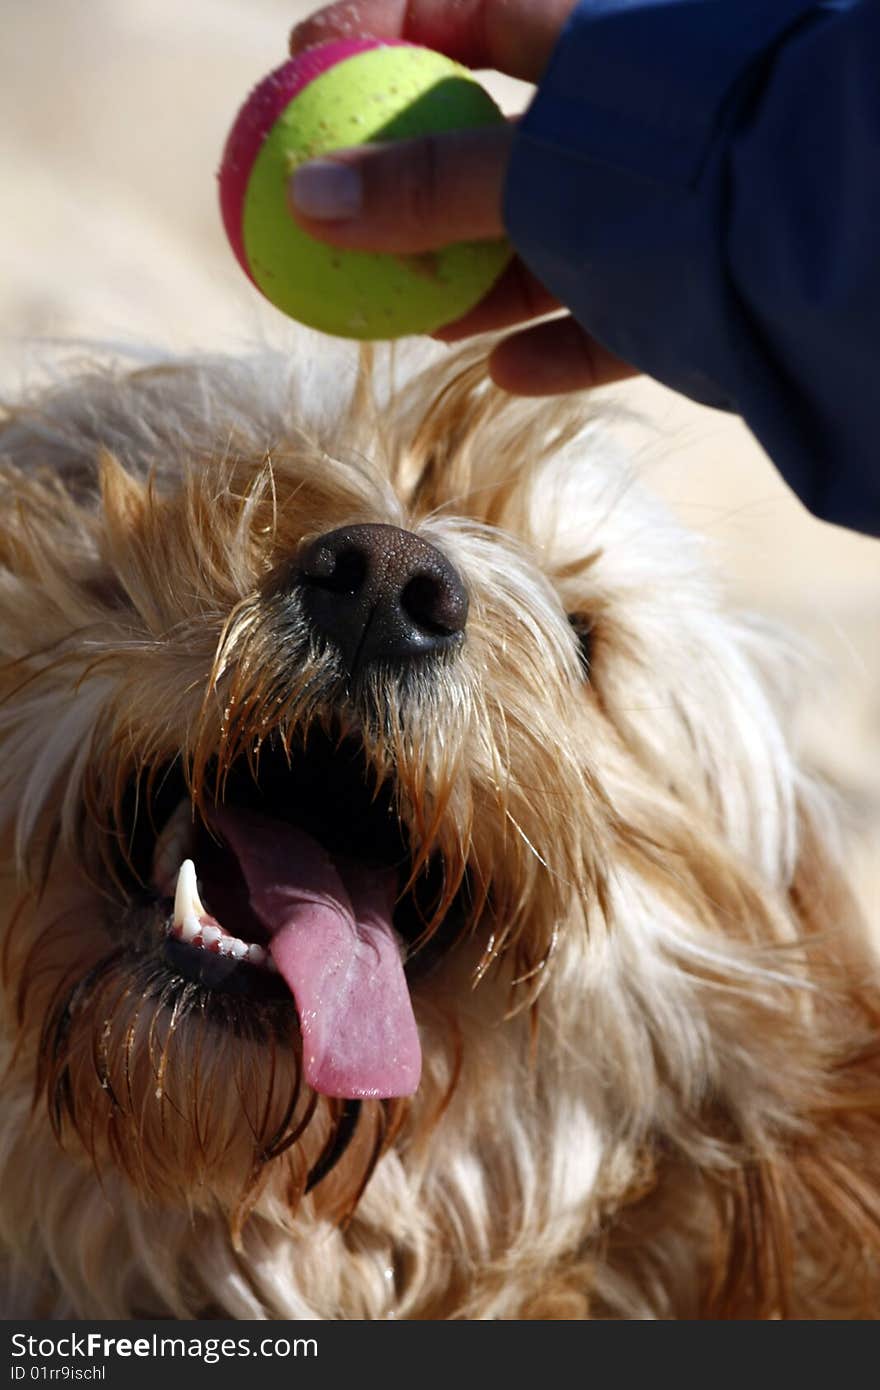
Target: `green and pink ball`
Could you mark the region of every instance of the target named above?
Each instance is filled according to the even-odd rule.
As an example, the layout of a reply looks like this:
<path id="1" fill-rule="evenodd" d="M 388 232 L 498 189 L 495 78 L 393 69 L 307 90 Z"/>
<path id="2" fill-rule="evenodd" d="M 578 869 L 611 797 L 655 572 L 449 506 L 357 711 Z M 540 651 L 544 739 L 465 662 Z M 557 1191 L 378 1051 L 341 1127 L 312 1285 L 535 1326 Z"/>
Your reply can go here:
<path id="1" fill-rule="evenodd" d="M 336 336 L 375 340 L 430 333 L 465 314 L 483 298 L 509 262 L 512 253 L 507 241 L 466 242 L 448 246 L 426 258 L 334 249 L 311 237 L 294 222 L 287 205 L 287 183 L 299 164 L 359 144 L 499 124 L 505 119 L 493 99 L 466 69 L 434 51 L 402 42 L 364 39 L 324 43 L 281 65 L 255 87 L 240 111 L 226 143 L 219 174 L 221 212 L 229 241 L 245 273 L 274 305 L 298 321 Z"/>

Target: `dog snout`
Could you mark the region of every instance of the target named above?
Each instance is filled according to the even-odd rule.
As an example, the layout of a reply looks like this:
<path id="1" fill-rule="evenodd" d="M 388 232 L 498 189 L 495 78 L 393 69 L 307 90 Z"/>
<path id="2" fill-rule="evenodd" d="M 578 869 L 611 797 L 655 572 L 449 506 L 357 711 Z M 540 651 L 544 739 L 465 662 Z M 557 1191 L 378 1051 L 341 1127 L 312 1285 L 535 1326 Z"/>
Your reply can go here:
<path id="1" fill-rule="evenodd" d="M 377 661 L 402 664 L 421 656 L 454 648 L 463 641 L 469 607 L 467 591 L 455 567 L 439 549 L 408 530 L 385 524 L 361 524 L 335 530 L 307 543 L 299 553 L 297 568 L 306 613 L 313 628 L 338 649 L 351 676 Z"/>

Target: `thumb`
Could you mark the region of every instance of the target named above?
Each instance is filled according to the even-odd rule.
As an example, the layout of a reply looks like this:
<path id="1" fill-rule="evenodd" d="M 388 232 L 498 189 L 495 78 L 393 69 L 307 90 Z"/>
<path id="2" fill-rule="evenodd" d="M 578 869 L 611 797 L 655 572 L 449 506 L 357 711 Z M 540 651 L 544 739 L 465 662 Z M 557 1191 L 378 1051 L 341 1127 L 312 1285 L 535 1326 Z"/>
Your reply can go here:
<path id="1" fill-rule="evenodd" d="M 459 241 L 492 239 L 503 235 L 502 208 L 504 183 L 513 135 L 510 126 L 446 133 L 340 151 L 300 166 L 289 184 L 289 202 L 294 218 L 311 236 L 340 247 L 400 254 L 425 253 Z"/>

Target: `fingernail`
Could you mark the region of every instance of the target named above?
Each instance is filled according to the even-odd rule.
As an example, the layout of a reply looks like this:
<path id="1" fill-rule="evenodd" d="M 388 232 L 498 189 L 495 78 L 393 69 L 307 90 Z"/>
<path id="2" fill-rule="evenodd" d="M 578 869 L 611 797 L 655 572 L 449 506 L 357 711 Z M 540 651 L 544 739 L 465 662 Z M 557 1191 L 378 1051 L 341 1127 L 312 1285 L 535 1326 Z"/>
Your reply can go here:
<path id="1" fill-rule="evenodd" d="M 314 160 L 302 166 L 293 174 L 288 186 L 291 203 L 301 213 L 310 218 L 329 221 L 349 219 L 358 215 L 362 205 L 362 181 L 358 170 L 341 162 L 326 160 Z"/>

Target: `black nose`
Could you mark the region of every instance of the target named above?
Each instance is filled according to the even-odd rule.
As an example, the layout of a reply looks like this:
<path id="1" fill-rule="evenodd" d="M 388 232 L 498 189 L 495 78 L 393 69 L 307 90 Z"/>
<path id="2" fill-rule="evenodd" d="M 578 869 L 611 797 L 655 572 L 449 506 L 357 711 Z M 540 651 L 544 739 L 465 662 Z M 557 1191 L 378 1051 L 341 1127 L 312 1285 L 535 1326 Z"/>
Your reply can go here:
<path id="1" fill-rule="evenodd" d="M 363 524 L 332 531 L 305 545 L 299 555 L 297 567 L 306 613 L 313 627 L 340 650 L 350 675 L 379 660 L 401 663 L 414 657 L 455 647 L 462 641 L 468 613 L 468 596 L 456 569 L 438 549 L 410 532 L 390 525 Z"/>

